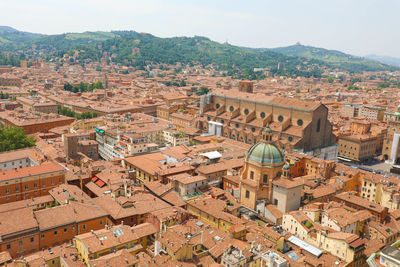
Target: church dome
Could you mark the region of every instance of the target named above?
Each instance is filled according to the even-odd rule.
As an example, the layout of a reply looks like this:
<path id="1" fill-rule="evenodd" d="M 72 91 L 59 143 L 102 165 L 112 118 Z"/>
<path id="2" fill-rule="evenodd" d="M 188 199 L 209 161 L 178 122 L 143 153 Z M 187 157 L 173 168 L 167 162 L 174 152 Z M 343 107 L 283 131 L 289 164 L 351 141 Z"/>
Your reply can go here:
<path id="1" fill-rule="evenodd" d="M 258 142 L 258 143 L 252 146 L 248 152 L 246 159 L 246 160 L 250 160 L 263 164 L 261 165 L 268 164 L 279 164 L 284 162 L 284 157 L 282 153 L 278 147 L 271 143 L 265 142 Z"/>

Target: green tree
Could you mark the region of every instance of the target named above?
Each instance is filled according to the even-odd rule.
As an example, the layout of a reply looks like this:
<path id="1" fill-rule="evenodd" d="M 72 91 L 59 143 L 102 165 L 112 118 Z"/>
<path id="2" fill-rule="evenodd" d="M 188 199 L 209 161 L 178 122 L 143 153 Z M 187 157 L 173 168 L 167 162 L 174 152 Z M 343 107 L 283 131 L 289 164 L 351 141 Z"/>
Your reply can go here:
<path id="1" fill-rule="evenodd" d="M 333 77 L 328 77 L 327 80 L 328 83 L 333 83 L 334 81 Z"/>
<path id="2" fill-rule="evenodd" d="M 25 132 L 23 128 L 15 127 L 3 127 L 5 128 L 0 128 L 0 152 L 8 151 L 18 149 L 29 147 L 31 147 L 35 145 L 35 139 L 32 137 L 28 137 Z"/>
<path id="3" fill-rule="evenodd" d="M 201 95 L 207 94 L 209 91 L 208 87 L 204 86 L 203 86 L 201 87 L 200 88 L 200 89 L 196 91 L 196 95 L 200 96 Z"/>
<path id="4" fill-rule="evenodd" d="M 104 87 L 101 81 L 99 81 L 91 84 L 84 82 L 80 82 L 79 85 L 74 86 L 68 83 L 65 83 L 64 86 L 64 90 L 74 92 L 74 93 L 81 92 L 91 92 L 95 89 L 104 89 Z"/>

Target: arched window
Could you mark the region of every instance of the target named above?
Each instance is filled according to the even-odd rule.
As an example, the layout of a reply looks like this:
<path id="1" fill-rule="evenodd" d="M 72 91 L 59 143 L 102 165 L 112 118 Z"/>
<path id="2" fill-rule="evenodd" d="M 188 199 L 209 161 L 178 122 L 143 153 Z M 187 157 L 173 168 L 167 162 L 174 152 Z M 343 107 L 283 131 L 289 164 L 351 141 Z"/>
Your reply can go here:
<path id="1" fill-rule="evenodd" d="M 321 120 L 322 119 L 318 119 L 317 123 L 317 127 L 316 131 L 319 132 L 320 132 Z"/>
<path id="2" fill-rule="evenodd" d="M 220 104 L 218 102 L 216 105 L 217 110 L 220 106 Z"/>

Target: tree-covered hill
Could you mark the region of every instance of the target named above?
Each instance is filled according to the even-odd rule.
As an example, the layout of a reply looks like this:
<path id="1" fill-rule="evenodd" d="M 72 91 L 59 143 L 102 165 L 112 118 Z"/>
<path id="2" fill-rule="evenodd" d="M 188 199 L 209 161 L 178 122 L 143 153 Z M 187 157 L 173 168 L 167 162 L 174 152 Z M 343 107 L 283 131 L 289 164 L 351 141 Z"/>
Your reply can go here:
<path id="1" fill-rule="evenodd" d="M 179 63 L 191 65 L 200 64 L 204 66 L 212 66 L 215 70 L 225 71 L 229 75 L 253 79 L 259 77 L 260 73 L 254 73 L 253 68 L 264 68 L 274 74 L 292 76 L 318 77 L 326 69 L 336 68 L 340 70 L 355 72 L 368 71 L 395 70 L 396 68 L 378 62 L 348 55 L 341 52 L 299 45 L 273 49 L 254 49 L 215 42 L 205 37 L 183 37 L 161 38 L 148 34 L 128 31 L 68 33 L 56 35 L 39 35 L 20 32 L 14 29 L 6 27 L 0 27 L 0 50 L 11 51 L 15 53 L 31 53 L 34 57 L 38 54 L 33 50 L 40 50 L 40 54 L 44 53 L 47 59 L 61 57 L 66 53 L 73 55 L 79 55 L 74 59 L 81 62 L 98 61 L 103 58 L 108 62 L 142 68 L 150 64 L 174 64 Z M 10 38 L 13 33 L 15 37 Z"/>
<path id="2" fill-rule="evenodd" d="M 398 69 L 398 68 L 384 64 L 375 60 L 368 59 L 351 55 L 335 50 L 331 50 L 309 46 L 297 44 L 291 46 L 274 48 L 270 50 L 287 55 L 296 56 L 313 59 L 320 60 L 333 67 L 348 71 L 352 71 L 356 72 L 363 71 L 375 71 L 394 70 Z"/>
<path id="3" fill-rule="evenodd" d="M 0 49 L 12 49 L 24 43 L 40 37 L 44 35 L 41 34 L 31 33 L 27 32 L 19 31 L 11 27 L 5 26 L 0 26 Z"/>
<path id="4" fill-rule="evenodd" d="M 113 33 L 109 32 L 85 32 L 81 33 L 67 33 L 56 35 L 49 35 L 43 36 L 39 38 L 33 39 L 25 43 L 24 44 L 23 48 L 31 47 L 32 45 L 36 45 L 38 49 L 45 49 L 50 51 L 59 50 L 69 50 L 78 48 L 85 45 L 94 45 L 111 38 L 117 37 L 117 35 Z"/>
<path id="5" fill-rule="evenodd" d="M 314 60 L 305 60 L 301 58 L 293 56 L 288 56 L 278 53 L 270 51 L 256 51 L 252 49 L 244 48 L 215 42 L 205 37 L 185 37 L 161 38 L 148 34 L 144 34 L 131 31 L 129 32 L 112 32 L 119 36 L 101 42 L 101 49 L 96 45 L 86 46 L 80 54 L 80 59 L 98 60 L 107 52 L 110 56 L 113 62 L 135 66 L 144 66 L 150 62 L 154 63 L 175 64 L 179 62 L 183 64 L 200 64 L 204 66 L 212 65 L 218 70 L 233 72 L 244 70 L 250 71 L 254 68 L 268 68 L 271 72 L 276 73 L 282 72 L 291 75 L 302 75 L 306 76 L 315 75 L 320 75 L 321 62 Z M 280 63 L 281 69 L 277 68 Z"/>

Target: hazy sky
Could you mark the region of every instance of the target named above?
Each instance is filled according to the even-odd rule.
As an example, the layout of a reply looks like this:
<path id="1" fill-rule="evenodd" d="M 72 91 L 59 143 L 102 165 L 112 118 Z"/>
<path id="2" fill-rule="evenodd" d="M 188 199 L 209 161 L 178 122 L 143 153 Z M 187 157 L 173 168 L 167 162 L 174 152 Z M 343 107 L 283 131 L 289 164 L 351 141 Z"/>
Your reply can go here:
<path id="1" fill-rule="evenodd" d="M 400 0 L 235 0 L 72 0 L 0 0 L 0 25 L 11 26 L 19 30 L 49 34 L 103 30 L 134 30 L 140 32 L 147 32 L 161 37 L 201 35 L 220 42 L 228 42 L 235 45 L 254 47 L 274 47 L 291 45 L 299 41 L 303 44 L 339 50 L 356 55 L 379 54 L 400 57 Z"/>

